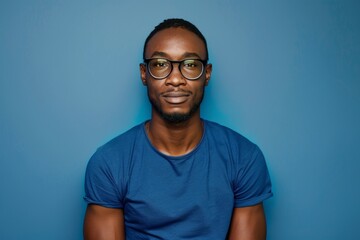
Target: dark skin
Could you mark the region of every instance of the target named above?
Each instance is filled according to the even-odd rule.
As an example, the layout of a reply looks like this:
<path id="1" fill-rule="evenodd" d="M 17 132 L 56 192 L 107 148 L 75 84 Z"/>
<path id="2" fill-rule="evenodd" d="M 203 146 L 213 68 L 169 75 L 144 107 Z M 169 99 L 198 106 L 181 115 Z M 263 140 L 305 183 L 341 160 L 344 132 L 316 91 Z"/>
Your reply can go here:
<path id="1" fill-rule="evenodd" d="M 84 223 L 84 240 L 125 240 L 124 220 L 123 209 L 108 208 L 96 205 L 88 205 L 86 212 Z"/>
<path id="2" fill-rule="evenodd" d="M 211 76 L 212 66 L 208 64 L 203 74 L 197 81 L 185 80 L 175 64 L 172 72 L 166 79 L 160 80 L 153 79 L 147 70 L 145 65 L 140 65 L 140 72 L 143 85 L 147 87 L 149 98 L 152 104 L 152 116 L 150 121 L 146 125 L 148 136 L 152 144 L 161 152 L 168 155 L 177 156 L 185 154 L 193 150 L 197 145 L 201 139 L 203 132 L 203 126 L 200 116 L 200 108 L 195 107 L 201 103 L 204 92 L 204 87 L 207 86 Z M 146 58 L 160 57 L 175 61 L 190 58 L 205 59 L 206 55 L 205 45 L 199 37 L 190 31 L 180 28 L 170 28 L 161 31 L 155 34 L 148 43 L 145 53 Z M 96 205 L 89 205 L 87 209 L 84 224 L 84 240 L 125 240 L 124 213 L 122 209 L 117 209 L 107 208 Z M 228 236 L 228 240 L 262 240 L 266 239 L 266 225 L 264 212 L 262 204 L 253 206 L 234 209 Z M 163 117 L 163 114 L 181 114 L 189 116 L 185 121 L 173 123 Z"/>
<path id="3" fill-rule="evenodd" d="M 204 92 L 204 87 L 208 84 L 211 74 L 211 64 L 206 66 L 206 72 L 197 81 L 190 81 L 185 79 L 181 74 L 176 64 L 170 76 L 163 80 L 154 80 L 147 71 L 145 65 L 140 66 L 142 83 L 148 88 L 148 94 L 150 101 L 166 114 L 189 114 L 195 105 L 200 105 Z M 193 149 L 201 139 L 203 131 L 202 124 L 200 117 L 200 109 L 198 108 L 187 121 L 175 124 L 167 121 L 152 107 L 152 117 L 148 127 L 148 134 L 153 145 L 160 151 L 169 155 L 182 155 L 187 153 Z M 181 28 L 172 28 L 158 32 L 149 42 L 146 49 L 145 56 L 149 58 L 163 57 L 172 60 L 182 60 L 188 58 L 206 59 L 206 49 L 200 38 L 188 31 Z M 170 91 L 175 92 L 185 91 L 188 95 L 184 96 L 178 96 L 172 97 L 165 94 Z"/>

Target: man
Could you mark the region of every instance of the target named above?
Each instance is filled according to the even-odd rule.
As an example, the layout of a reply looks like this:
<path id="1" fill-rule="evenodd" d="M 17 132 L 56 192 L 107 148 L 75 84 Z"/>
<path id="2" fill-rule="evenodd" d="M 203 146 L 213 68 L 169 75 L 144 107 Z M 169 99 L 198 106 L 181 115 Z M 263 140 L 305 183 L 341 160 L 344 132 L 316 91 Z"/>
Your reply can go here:
<path id="1" fill-rule="evenodd" d="M 84 223 L 84 236 L 86 240 L 127 240 L 150 239 L 180 240 L 184 239 L 201 240 L 258 240 L 266 238 L 266 225 L 262 202 L 272 196 L 270 179 L 262 153 L 257 146 L 239 134 L 225 127 L 200 118 L 200 105 L 203 98 L 204 89 L 209 83 L 212 67 L 208 62 L 208 53 L 206 41 L 201 33 L 193 24 L 181 19 L 167 19 L 151 32 L 144 45 L 144 63 L 140 64 L 140 72 L 143 85 L 147 87 L 148 96 L 152 106 L 151 119 L 129 130 L 98 149 L 89 162 L 87 169 L 85 187 L 88 206 Z"/>

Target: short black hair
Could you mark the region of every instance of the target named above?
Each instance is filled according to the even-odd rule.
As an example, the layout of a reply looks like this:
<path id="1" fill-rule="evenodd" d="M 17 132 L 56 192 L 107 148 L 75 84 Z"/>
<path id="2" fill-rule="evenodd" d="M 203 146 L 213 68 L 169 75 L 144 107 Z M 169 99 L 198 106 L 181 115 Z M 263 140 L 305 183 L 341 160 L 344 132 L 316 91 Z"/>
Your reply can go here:
<path id="1" fill-rule="evenodd" d="M 198 28 L 193 24 L 190 22 L 183 19 L 177 18 L 173 18 L 169 19 L 166 19 L 154 28 L 152 32 L 150 33 L 146 39 L 144 45 L 143 54 L 143 58 L 145 61 L 145 51 L 148 43 L 151 38 L 157 33 L 162 30 L 170 28 L 176 28 L 178 27 L 186 29 L 195 34 L 204 42 L 206 53 L 206 59 L 205 59 L 207 62 L 209 57 L 208 52 L 207 43 L 205 38 Z"/>

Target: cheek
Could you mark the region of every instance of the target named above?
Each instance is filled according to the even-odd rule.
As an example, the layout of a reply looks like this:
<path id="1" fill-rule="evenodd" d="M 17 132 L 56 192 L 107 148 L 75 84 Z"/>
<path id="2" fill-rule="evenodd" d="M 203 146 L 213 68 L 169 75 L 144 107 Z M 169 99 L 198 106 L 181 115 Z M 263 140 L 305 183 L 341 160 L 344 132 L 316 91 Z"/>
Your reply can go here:
<path id="1" fill-rule="evenodd" d="M 159 97 L 161 90 L 161 86 L 159 86 L 155 84 L 148 82 L 147 89 L 148 94 L 151 99 L 157 99 Z"/>
<path id="2" fill-rule="evenodd" d="M 153 99 L 154 97 L 155 95 L 156 97 L 156 94 L 152 88 L 148 86 L 147 89 L 148 96 Z"/>
<path id="3" fill-rule="evenodd" d="M 205 87 L 205 83 L 203 84 L 198 86 L 194 89 L 194 93 L 193 91 L 195 97 L 197 98 L 201 98 L 204 93 Z"/>

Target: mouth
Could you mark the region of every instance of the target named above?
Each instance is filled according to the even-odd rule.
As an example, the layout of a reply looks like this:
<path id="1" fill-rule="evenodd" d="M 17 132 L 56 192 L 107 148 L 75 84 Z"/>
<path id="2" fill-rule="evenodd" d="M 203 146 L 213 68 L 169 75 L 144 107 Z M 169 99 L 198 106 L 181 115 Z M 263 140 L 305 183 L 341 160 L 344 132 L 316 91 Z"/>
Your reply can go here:
<path id="1" fill-rule="evenodd" d="M 162 94 L 162 96 L 166 102 L 170 103 L 171 104 L 179 104 L 183 103 L 187 101 L 190 95 L 190 93 L 189 92 L 181 91 L 173 91 L 169 92 L 166 92 Z"/>

